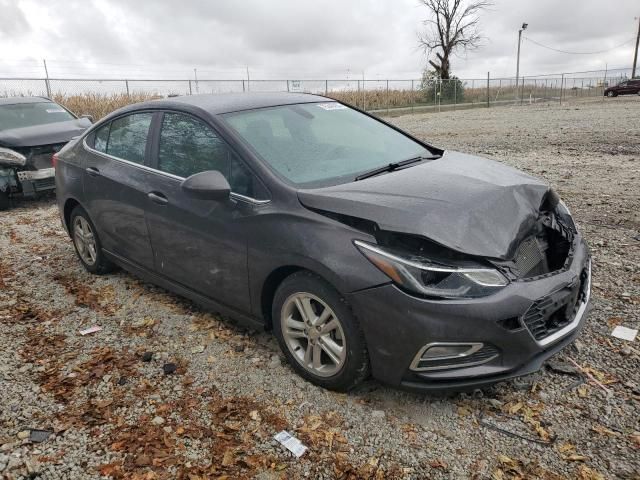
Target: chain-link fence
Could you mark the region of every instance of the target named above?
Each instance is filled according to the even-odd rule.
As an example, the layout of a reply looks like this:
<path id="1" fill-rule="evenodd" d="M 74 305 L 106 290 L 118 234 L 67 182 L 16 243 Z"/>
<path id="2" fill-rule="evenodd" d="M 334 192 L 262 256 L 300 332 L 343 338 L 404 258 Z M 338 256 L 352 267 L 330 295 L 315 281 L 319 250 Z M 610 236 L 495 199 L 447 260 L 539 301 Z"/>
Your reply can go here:
<path id="1" fill-rule="evenodd" d="M 630 72 L 628 68 L 612 71 L 582 72 L 519 78 L 492 78 L 489 73 L 486 78 L 441 80 L 432 78 L 399 80 L 362 79 L 287 80 L 238 79 L 234 80 L 201 79 L 197 80 L 85 79 L 0 78 L 0 97 L 38 95 L 51 97 L 79 114 L 88 113 L 98 118 L 123 105 L 147 99 L 178 95 L 211 94 L 254 91 L 259 92 L 303 92 L 325 95 L 356 106 L 365 110 L 380 113 L 404 113 L 412 111 L 436 111 L 517 104 L 528 104 L 544 102 L 560 102 L 584 98 L 603 96 L 606 87 L 628 79 Z"/>

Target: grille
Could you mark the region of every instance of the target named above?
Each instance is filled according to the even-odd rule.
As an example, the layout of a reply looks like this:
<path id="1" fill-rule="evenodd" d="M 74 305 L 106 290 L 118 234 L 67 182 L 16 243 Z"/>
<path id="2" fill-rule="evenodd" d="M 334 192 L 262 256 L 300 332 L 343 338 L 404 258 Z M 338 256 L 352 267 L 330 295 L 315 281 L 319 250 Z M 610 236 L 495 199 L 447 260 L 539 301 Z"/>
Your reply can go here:
<path id="1" fill-rule="evenodd" d="M 55 177 L 48 177 L 50 178 L 35 180 L 33 181 L 34 189 L 37 191 L 50 189 L 55 188 Z"/>
<path id="2" fill-rule="evenodd" d="M 461 368 L 485 363 L 499 356 L 499 350 L 494 346 L 486 343 L 480 350 L 470 355 L 462 357 L 442 359 L 420 359 L 416 366 L 415 370 L 437 370 L 455 368 Z"/>
<path id="3" fill-rule="evenodd" d="M 536 340 L 541 340 L 563 328 L 569 324 L 573 320 L 580 302 L 583 300 L 585 294 L 586 278 L 586 272 L 583 272 L 579 280 L 572 285 L 547 296 L 540 298 L 528 309 L 523 318 L 523 320 L 530 332 Z"/>

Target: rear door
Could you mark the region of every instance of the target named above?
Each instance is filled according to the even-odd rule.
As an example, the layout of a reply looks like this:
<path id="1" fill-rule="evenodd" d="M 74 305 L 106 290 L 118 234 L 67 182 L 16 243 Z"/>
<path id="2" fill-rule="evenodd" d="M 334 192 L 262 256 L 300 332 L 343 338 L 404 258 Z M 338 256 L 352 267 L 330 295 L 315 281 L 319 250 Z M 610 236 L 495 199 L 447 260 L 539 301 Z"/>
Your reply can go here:
<path id="1" fill-rule="evenodd" d="M 154 263 L 149 234 L 145 220 L 145 207 L 148 201 L 147 197 L 149 169 L 145 164 L 148 156 L 148 141 L 153 112 L 130 113 L 117 118 L 100 128 L 88 138 L 86 145 L 89 151 L 83 182 L 87 210 L 97 229 L 104 249 L 148 269 L 153 269 Z"/>
<path id="2" fill-rule="evenodd" d="M 157 171 L 149 180 L 149 199 L 147 203 L 147 219 L 154 251 L 156 271 L 206 296 L 242 311 L 250 311 L 247 259 L 247 232 L 249 223 L 268 201 L 267 191 L 252 172 L 233 152 L 226 142 L 208 125 L 194 116 L 176 112 L 165 112 L 159 122 L 159 133 L 155 135 L 152 164 Z M 196 199 L 184 193 L 180 186 L 184 179 L 194 174 L 211 170 L 220 171 L 229 181 L 233 193 L 229 199 L 222 201 Z"/>

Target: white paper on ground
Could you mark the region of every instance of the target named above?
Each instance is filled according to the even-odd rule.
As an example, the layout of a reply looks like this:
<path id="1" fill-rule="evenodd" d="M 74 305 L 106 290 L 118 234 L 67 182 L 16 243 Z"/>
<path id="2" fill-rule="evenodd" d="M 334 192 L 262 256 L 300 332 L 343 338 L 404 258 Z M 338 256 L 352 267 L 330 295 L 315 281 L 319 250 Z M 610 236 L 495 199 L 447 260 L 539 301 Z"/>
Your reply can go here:
<path id="1" fill-rule="evenodd" d="M 89 334 L 98 332 L 102 330 L 102 327 L 98 326 L 93 326 L 91 327 L 86 329 L 79 332 L 80 335 L 84 336 Z"/>
<path id="2" fill-rule="evenodd" d="M 638 333 L 638 330 L 622 326 L 616 326 L 611 334 L 614 337 L 629 341 L 634 341 Z"/>
<path id="3" fill-rule="evenodd" d="M 294 437 L 286 431 L 281 431 L 273 437 L 298 458 L 299 458 L 307 451 L 307 447 L 302 444 L 298 439 Z"/>

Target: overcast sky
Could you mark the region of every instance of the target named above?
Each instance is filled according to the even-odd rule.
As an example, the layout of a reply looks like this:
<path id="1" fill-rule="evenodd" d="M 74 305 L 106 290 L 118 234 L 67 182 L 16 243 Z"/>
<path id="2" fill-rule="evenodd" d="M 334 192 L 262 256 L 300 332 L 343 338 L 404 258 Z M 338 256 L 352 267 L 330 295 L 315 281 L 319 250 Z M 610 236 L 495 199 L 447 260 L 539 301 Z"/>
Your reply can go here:
<path id="1" fill-rule="evenodd" d="M 0 76 L 43 76 L 42 59 L 46 57 L 51 77 L 91 76 L 169 78 L 190 78 L 196 66 L 199 78 L 243 78 L 248 67 L 252 78 L 357 78 L 364 72 L 367 78 L 418 78 L 427 58 L 418 47 L 417 37 L 429 12 L 415 0 L 268 0 L 45 0 L 0 0 Z M 538 42 L 561 50 L 587 52 L 606 50 L 626 42 L 624 46 L 605 53 L 583 55 L 556 53 L 523 39 L 521 72 L 525 75 L 596 69 L 630 67 L 640 12 L 640 0 L 495 0 L 493 7 L 482 14 L 480 24 L 486 39 L 483 47 L 453 59 L 452 72 L 463 78 L 482 77 L 490 70 L 493 78 L 514 76 L 518 29 L 524 21 L 530 25 L 525 35 Z"/>

